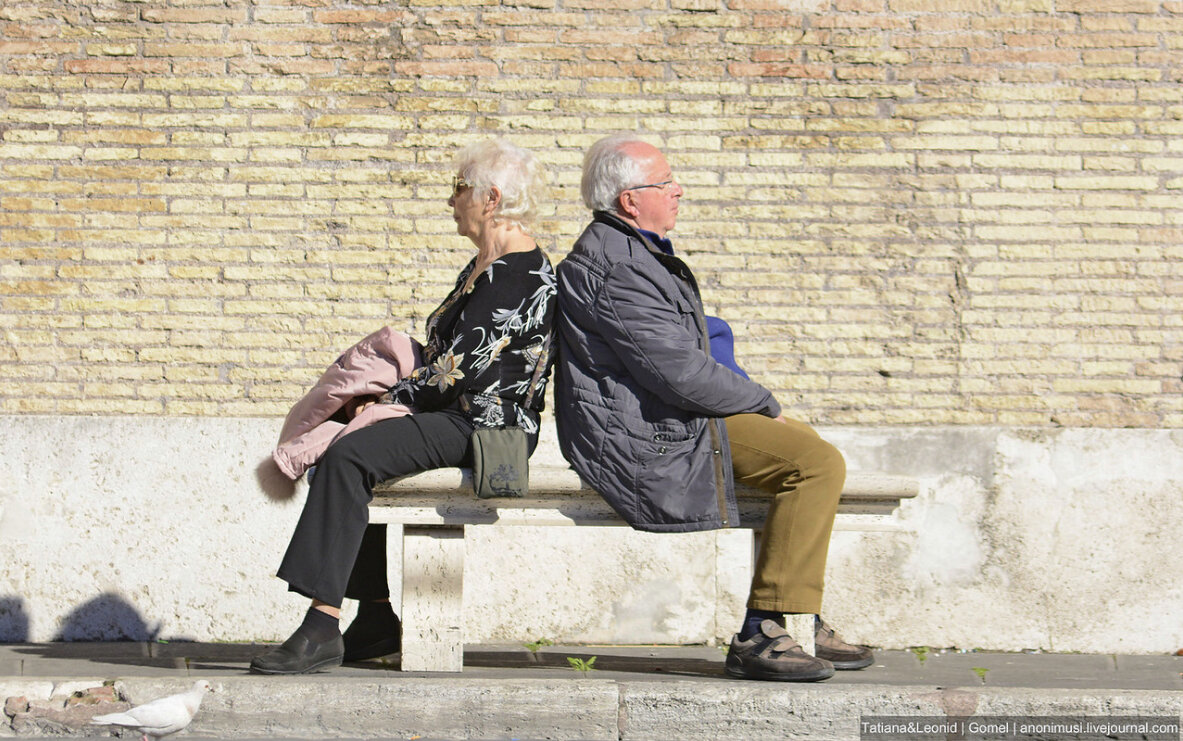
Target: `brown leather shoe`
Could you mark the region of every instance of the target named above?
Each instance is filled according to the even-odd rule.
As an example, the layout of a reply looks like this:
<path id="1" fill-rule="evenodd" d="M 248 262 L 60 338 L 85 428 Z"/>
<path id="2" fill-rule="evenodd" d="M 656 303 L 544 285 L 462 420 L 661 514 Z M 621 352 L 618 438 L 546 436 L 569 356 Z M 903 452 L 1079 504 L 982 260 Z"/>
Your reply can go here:
<path id="1" fill-rule="evenodd" d="M 746 641 L 740 641 L 737 635 L 733 637 L 725 663 L 725 672 L 732 677 L 748 679 L 807 682 L 825 680 L 834 675 L 834 668 L 828 661 L 806 654 L 798 643 L 791 638 L 785 629 L 772 620 L 764 620 L 760 626 L 760 632 Z"/>
<path id="2" fill-rule="evenodd" d="M 815 652 L 817 656 L 831 662 L 834 668 L 838 670 L 855 670 L 864 668 L 871 665 L 875 661 L 870 649 L 864 646 L 850 644 L 842 640 L 835 632 L 819 615 L 815 619 Z"/>

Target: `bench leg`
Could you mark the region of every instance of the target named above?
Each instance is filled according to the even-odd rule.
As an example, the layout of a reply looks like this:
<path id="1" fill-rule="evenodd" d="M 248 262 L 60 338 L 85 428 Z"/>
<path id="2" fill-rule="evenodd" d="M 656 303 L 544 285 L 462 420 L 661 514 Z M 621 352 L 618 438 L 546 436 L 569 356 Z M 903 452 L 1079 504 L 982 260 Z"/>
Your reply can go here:
<path id="1" fill-rule="evenodd" d="M 716 531 L 716 634 L 726 646 L 734 632 L 740 627 L 751 585 L 753 570 L 751 529 L 731 528 Z"/>
<path id="2" fill-rule="evenodd" d="M 805 652 L 811 656 L 816 655 L 816 648 L 814 638 L 814 614 L 785 614 L 786 629 L 789 633 L 802 647 Z"/>
<path id="3" fill-rule="evenodd" d="M 463 526 L 451 527 L 405 526 L 403 533 L 402 607 L 402 654 L 401 667 L 403 671 L 461 672 L 463 663 L 463 615 L 462 598 L 465 549 Z"/>
<path id="4" fill-rule="evenodd" d="M 786 629 L 790 636 L 801 645 L 803 650 L 811 656 L 816 655 L 816 648 L 814 638 L 814 614 L 785 614 Z M 762 532 L 754 529 L 752 540 L 752 557 L 751 564 L 753 569 L 759 554 Z"/>

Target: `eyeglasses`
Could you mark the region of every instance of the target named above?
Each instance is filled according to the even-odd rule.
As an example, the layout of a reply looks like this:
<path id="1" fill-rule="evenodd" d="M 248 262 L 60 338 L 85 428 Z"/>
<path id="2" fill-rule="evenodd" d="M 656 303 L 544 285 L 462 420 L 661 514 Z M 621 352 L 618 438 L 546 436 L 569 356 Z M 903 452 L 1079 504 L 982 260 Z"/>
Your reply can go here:
<path id="1" fill-rule="evenodd" d="M 452 179 L 452 193 L 454 196 L 458 195 L 463 188 L 472 187 L 462 176 L 454 176 Z"/>
<path id="2" fill-rule="evenodd" d="M 665 191 L 663 190 L 671 186 L 676 182 L 672 179 L 662 182 L 631 187 L 623 189 L 626 191 L 653 188 Z"/>

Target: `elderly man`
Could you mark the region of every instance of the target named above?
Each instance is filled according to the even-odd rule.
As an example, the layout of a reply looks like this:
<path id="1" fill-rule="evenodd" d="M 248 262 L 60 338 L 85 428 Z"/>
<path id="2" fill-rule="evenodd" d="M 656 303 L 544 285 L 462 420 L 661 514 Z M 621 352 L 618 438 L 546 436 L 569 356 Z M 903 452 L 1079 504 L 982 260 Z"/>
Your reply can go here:
<path id="1" fill-rule="evenodd" d="M 657 532 L 684 532 L 739 526 L 733 482 L 759 487 L 773 496 L 743 623 L 730 645 L 724 669 L 735 678 L 814 682 L 832 677 L 834 669 L 860 669 L 873 663 L 870 650 L 841 641 L 820 617 L 815 617 L 817 657 L 807 655 L 785 630 L 784 613 L 820 613 L 825 564 L 833 522 L 846 473 L 842 454 L 804 423 L 785 418 L 771 392 L 746 377 L 719 345 L 712 351 L 697 284 L 688 266 L 675 255 L 667 234 L 674 227 L 682 191 L 661 151 L 634 136 L 615 136 L 596 142 L 586 154 L 580 191 L 594 218 L 558 269 L 560 350 L 556 390 L 556 412 L 561 449 L 574 468 L 636 529 Z"/>

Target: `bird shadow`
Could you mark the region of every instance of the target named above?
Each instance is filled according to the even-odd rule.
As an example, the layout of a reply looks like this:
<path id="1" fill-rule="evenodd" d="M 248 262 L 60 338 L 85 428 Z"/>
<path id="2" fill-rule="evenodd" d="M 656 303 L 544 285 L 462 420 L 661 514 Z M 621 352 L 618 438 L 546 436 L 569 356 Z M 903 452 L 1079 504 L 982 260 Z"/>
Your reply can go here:
<path id="1" fill-rule="evenodd" d="M 61 626 L 52 640 L 57 642 L 100 641 L 151 641 L 157 638 L 161 629 L 160 622 L 151 627 L 136 607 L 119 595 L 108 592 L 99 595 L 76 607 L 63 620 Z"/>
<path id="2" fill-rule="evenodd" d="M 21 639 L 9 642 L 25 644 L 13 649 L 18 653 L 50 660 L 84 660 L 102 664 L 125 665 L 170 669 L 199 667 L 205 669 L 214 669 L 227 662 L 247 661 L 260 647 L 247 644 L 200 644 L 182 639 L 167 641 L 159 639 L 161 624 L 150 625 L 136 607 L 118 594 L 103 593 L 74 608 L 63 620 L 50 643 L 28 643 L 28 618 L 24 616 L 23 628 L 17 626 L 22 618 L 10 616 L 17 607 L 23 615 L 23 601 L 18 598 L 0 598 L 0 634 Z M 239 668 L 226 664 L 225 669 Z"/>

